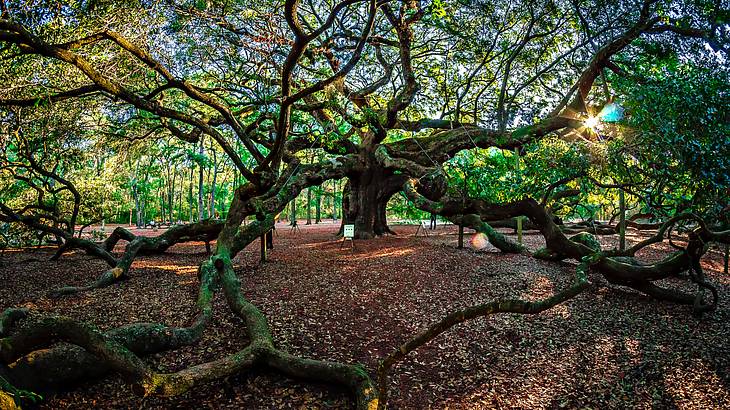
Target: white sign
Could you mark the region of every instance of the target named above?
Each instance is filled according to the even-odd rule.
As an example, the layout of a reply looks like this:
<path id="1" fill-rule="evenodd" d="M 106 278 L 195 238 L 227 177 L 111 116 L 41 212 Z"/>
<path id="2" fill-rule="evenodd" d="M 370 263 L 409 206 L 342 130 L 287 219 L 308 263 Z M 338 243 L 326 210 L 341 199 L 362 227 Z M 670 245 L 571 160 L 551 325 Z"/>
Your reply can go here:
<path id="1" fill-rule="evenodd" d="M 349 224 L 345 224 L 347 225 L 344 225 L 344 238 L 348 238 L 350 239 L 354 238 L 354 225 Z"/>

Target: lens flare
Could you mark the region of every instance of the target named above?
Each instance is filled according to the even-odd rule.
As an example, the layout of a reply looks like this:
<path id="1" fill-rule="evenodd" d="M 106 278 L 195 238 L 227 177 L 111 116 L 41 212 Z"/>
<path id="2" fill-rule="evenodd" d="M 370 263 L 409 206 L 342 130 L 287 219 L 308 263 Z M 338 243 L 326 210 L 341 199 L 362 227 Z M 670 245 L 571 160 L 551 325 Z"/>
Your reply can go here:
<path id="1" fill-rule="evenodd" d="M 618 122 L 623 118 L 624 110 L 618 103 L 612 102 L 603 107 L 601 111 L 598 116 L 601 120 L 601 121 L 609 123 L 614 122 Z"/>
<path id="2" fill-rule="evenodd" d="M 470 242 L 472 246 L 473 247 L 477 249 L 483 249 L 487 247 L 489 243 L 488 239 L 485 234 L 481 233 L 477 233 L 472 236 Z"/>
<path id="3" fill-rule="evenodd" d="M 585 126 L 594 130 L 598 126 L 599 122 L 599 118 L 597 117 L 589 116 L 585 121 L 584 119 L 584 124 Z"/>

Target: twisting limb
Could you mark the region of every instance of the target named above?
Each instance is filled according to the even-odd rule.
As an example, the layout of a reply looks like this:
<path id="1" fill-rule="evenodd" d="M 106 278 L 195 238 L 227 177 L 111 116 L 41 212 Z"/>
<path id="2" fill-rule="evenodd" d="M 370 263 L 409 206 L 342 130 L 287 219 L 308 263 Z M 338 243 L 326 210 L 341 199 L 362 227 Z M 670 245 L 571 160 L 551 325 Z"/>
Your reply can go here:
<path id="1" fill-rule="evenodd" d="M 480 215 L 481 219 L 503 219 L 518 216 L 527 216 L 538 227 L 546 242 L 546 252 L 551 258 L 558 259 L 571 258 L 577 260 L 591 255 L 601 247 L 593 237 L 591 241 L 585 241 L 585 233 L 577 240 L 566 237 L 558 225 L 554 223 L 550 214 L 533 199 L 529 198 L 506 204 L 496 204 L 477 199 L 443 197 L 438 201 L 432 201 L 418 194 L 418 180 L 410 179 L 404 186 L 404 193 L 420 207 L 426 207 L 434 212 L 446 217 L 472 213 Z M 607 257 L 600 259 L 595 265 L 595 269 L 603 275 L 609 283 L 630 287 L 655 298 L 681 304 L 695 305 L 695 296 L 676 290 L 663 289 L 653 284 L 653 281 L 675 276 L 691 268 L 693 258 L 697 260 L 707 251 L 705 244 L 711 241 L 722 241 L 730 237 L 723 232 L 713 232 L 706 228 L 702 222 L 695 239 L 691 239 L 687 249 L 669 255 L 660 261 L 650 264 L 642 264 L 634 259 L 616 255 L 613 251 L 606 252 Z M 598 247 L 590 245 L 594 242 Z"/>
<path id="2" fill-rule="evenodd" d="M 72 344 L 60 344 L 48 349 L 36 350 L 8 365 L 5 372 L 16 386 L 36 391 L 66 386 L 75 382 L 101 376 L 113 369 L 112 365 L 78 345 Z M 198 315 L 189 327 L 175 328 L 153 323 L 134 323 L 104 333 L 105 339 L 114 341 L 136 355 L 146 355 L 197 343 L 212 318 L 212 302 L 214 289 L 217 285 L 215 278 L 209 275 L 202 278 L 197 301 Z M 19 334 L 29 331 L 21 328 Z M 4 346 L 2 340 L 0 338 L 0 346 Z"/>
<path id="3" fill-rule="evenodd" d="M 0 202 L 0 220 L 13 223 L 20 223 L 29 227 L 64 239 L 63 250 L 74 248 L 83 249 L 88 254 L 101 258 L 111 266 L 115 266 L 117 261 L 111 253 L 95 242 L 88 240 L 75 237 L 70 233 L 62 229 L 43 223 L 40 216 L 34 215 L 24 215 L 14 211 L 6 205 Z"/>
<path id="4" fill-rule="evenodd" d="M 452 223 L 473 229 L 477 232 L 485 235 L 490 243 L 491 244 L 504 253 L 521 253 L 525 247 L 511 240 L 485 222 L 476 214 L 469 214 L 461 216 L 454 216 L 448 218 Z"/>
<path id="5" fill-rule="evenodd" d="M 403 359 L 410 353 L 429 342 L 458 324 L 476 318 L 502 313 L 536 314 L 551 308 L 576 296 L 586 289 L 589 285 L 587 278 L 587 272 L 590 264 L 595 262 L 598 258 L 594 257 L 586 257 L 577 268 L 576 281 L 568 288 L 546 299 L 538 301 L 510 300 L 501 300 L 473 306 L 468 308 L 452 312 L 411 339 L 392 352 L 381 361 L 378 370 L 378 386 L 380 393 L 380 399 L 378 403 L 378 409 L 384 409 L 387 403 L 388 393 L 388 374 L 391 368 Z"/>
<path id="6" fill-rule="evenodd" d="M 480 215 L 473 213 L 450 215 L 446 215 L 442 214 L 438 203 L 430 200 L 418 192 L 414 189 L 408 189 L 406 195 L 414 204 L 418 208 L 425 211 L 441 215 L 445 217 L 455 224 L 471 228 L 485 235 L 490 243 L 501 251 L 507 253 L 519 253 L 525 250 L 523 246 L 510 240 L 493 228 L 487 223 L 483 221 Z M 408 187 L 412 186 L 407 183 Z"/>
<path id="7" fill-rule="evenodd" d="M 128 278 L 129 269 L 138 254 L 153 254 L 162 253 L 175 244 L 189 241 L 202 240 L 208 242 L 216 238 L 223 228 L 224 222 L 207 220 L 198 223 L 174 226 L 157 237 L 150 237 L 136 236 L 127 230 L 121 227 L 116 228 L 109 237 L 101 245 L 106 252 L 111 252 L 120 239 L 129 241 L 122 256 L 111 268 L 100 275 L 93 283 L 80 287 L 71 286 L 63 287 L 49 292 L 50 296 L 55 297 L 73 294 L 109 286 L 121 280 Z"/>
<path id="8" fill-rule="evenodd" d="M 28 353 L 60 341 L 68 342 L 82 347 L 118 371 L 130 381 L 139 380 L 151 380 L 152 374 L 147 367 L 140 359 L 119 343 L 107 337 L 91 325 L 60 316 L 47 316 L 26 327 L 22 332 L 18 332 L 0 341 L 0 360 L 5 364 L 9 364 Z"/>
<path id="9" fill-rule="evenodd" d="M 676 223 L 685 220 L 694 219 L 696 220 L 700 218 L 692 214 L 680 214 L 668 220 L 661 225 L 656 233 L 651 237 L 646 239 L 623 251 L 617 251 L 612 253 L 612 255 L 621 256 L 633 256 L 641 249 L 652 244 L 662 242 L 665 234 L 667 230 L 672 228 Z"/>

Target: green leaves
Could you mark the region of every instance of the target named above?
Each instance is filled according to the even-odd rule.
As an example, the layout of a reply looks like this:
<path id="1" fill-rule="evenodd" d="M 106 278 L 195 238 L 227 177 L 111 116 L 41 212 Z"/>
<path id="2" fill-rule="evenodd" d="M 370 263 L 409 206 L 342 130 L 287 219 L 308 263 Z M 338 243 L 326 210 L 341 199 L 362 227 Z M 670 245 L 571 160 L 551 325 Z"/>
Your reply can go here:
<path id="1" fill-rule="evenodd" d="M 625 141 L 616 141 L 610 148 L 609 160 L 612 171 L 627 178 L 638 173 L 646 176 L 653 182 L 642 186 L 649 208 L 656 208 L 662 205 L 688 206 L 696 212 L 714 214 L 719 211 L 720 204 L 727 200 L 727 190 L 730 185 L 730 88 L 730 80 L 727 70 L 710 64 L 679 59 L 671 56 L 658 61 L 642 59 L 637 62 L 637 66 L 647 77 L 641 82 L 616 77 L 614 84 L 625 96 L 624 104 L 629 114 L 624 123 L 633 129 L 633 136 Z"/>

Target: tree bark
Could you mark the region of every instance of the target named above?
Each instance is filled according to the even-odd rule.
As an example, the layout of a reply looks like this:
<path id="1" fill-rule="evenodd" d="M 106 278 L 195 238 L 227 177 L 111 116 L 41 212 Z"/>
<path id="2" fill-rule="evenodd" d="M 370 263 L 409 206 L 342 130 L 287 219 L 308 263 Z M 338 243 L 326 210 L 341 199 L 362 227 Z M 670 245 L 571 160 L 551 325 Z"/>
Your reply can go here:
<path id="1" fill-rule="evenodd" d="M 194 163 L 191 163 L 190 168 L 190 174 L 188 195 L 189 215 L 189 223 L 193 224 L 194 220 L 194 216 L 193 195 L 194 171 Z"/>
<path id="2" fill-rule="evenodd" d="M 367 239 L 386 234 L 396 234 L 389 227 L 387 221 L 387 203 L 394 194 L 400 191 L 406 179 L 405 175 L 393 175 L 381 167 L 374 165 L 363 172 L 349 177 L 343 192 L 343 215 L 342 224 L 355 224 L 355 239 Z"/>

